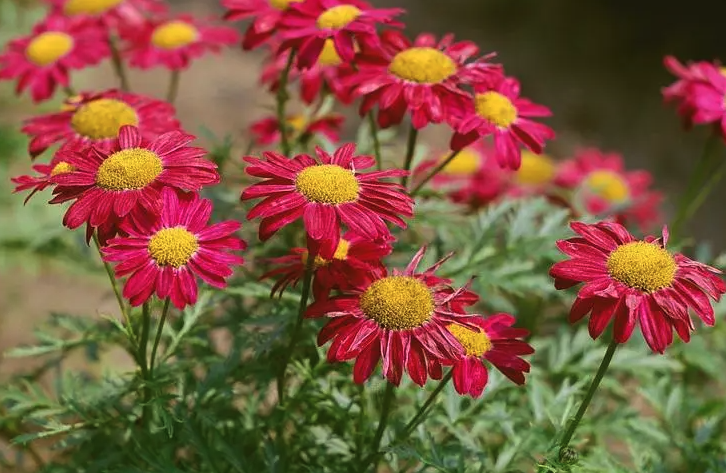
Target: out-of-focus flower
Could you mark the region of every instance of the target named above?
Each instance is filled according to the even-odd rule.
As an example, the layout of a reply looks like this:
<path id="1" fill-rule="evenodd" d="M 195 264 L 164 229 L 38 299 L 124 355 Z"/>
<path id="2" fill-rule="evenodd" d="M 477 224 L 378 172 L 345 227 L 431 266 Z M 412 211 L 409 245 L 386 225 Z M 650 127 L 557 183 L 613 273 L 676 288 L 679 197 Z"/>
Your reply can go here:
<path id="1" fill-rule="evenodd" d="M 279 24 L 284 14 L 289 8 L 291 4 L 303 2 L 305 0 L 223 0 L 222 5 L 229 10 L 225 15 L 225 19 L 232 21 L 247 19 L 252 19 L 250 24 L 244 35 L 243 42 L 243 48 L 246 50 L 251 50 L 267 42 L 279 28 Z"/>
<path id="2" fill-rule="evenodd" d="M 37 164 L 32 167 L 37 174 L 36 176 L 24 175 L 12 178 L 11 181 L 16 184 L 15 192 L 31 190 L 30 194 L 25 198 L 26 204 L 30 198 L 36 193 L 42 191 L 48 187 L 54 185 L 50 182 L 50 178 L 59 174 L 69 173 L 74 170 L 73 166 L 66 162 L 54 157 L 49 164 Z"/>
<path id="3" fill-rule="evenodd" d="M 88 18 L 101 21 L 104 26 L 114 29 L 119 28 L 128 28 L 140 26 L 148 16 L 163 14 L 167 11 L 166 3 L 161 0 L 46 0 L 51 6 L 51 15 L 73 18 Z"/>
<path id="4" fill-rule="evenodd" d="M 339 140 L 339 135 L 344 119 L 342 115 L 330 113 L 331 114 L 310 120 L 303 115 L 288 115 L 285 125 L 289 131 L 289 136 L 293 139 L 299 139 L 303 140 L 316 135 L 321 135 L 331 142 L 336 144 Z M 265 118 L 255 122 L 251 125 L 250 130 L 254 138 L 255 143 L 261 145 L 269 145 L 279 143 L 281 137 L 278 120 L 275 116 Z"/>

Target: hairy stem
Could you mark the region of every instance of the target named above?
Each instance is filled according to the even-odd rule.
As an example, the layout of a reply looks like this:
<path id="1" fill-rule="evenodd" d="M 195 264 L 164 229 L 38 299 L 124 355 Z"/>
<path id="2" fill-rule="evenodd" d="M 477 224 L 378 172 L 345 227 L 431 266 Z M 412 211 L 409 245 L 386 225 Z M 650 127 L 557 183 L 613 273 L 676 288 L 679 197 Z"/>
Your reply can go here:
<path id="1" fill-rule="evenodd" d="M 276 112 L 279 130 L 281 135 L 281 147 L 283 155 L 288 156 L 291 151 L 291 146 L 289 141 L 286 111 L 286 104 L 289 98 L 287 91 L 287 86 L 290 74 L 296 55 L 296 50 L 292 49 L 289 54 L 285 67 L 280 77 L 276 97 Z"/>
<path id="2" fill-rule="evenodd" d="M 165 301 L 157 329 L 155 339 L 153 344 L 149 366 L 149 377 L 153 379 L 153 374 L 156 356 L 158 347 L 163 331 L 164 326 L 167 316 L 169 310 L 170 302 L 170 298 L 167 297 Z"/>
<path id="3" fill-rule="evenodd" d="M 404 165 L 403 169 L 410 173 L 413 159 L 415 153 L 416 143 L 418 135 L 418 130 L 411 124 L 409 131 L 405 158 Z M 407 187 L 409 176 L 408 174 L 401 178 L 401 184 L 404 188 Z"/>
<path id="4" fill-rule="evenodd" d="M 410 194 L 413 197 L 432 179 L 443 169 L 459 154 L 461 150 L 456 151 L 452 151 L 447 158 L 440 163 L 425 176 L 413 189 Z"/>
<path id="5" fill-rule="evenodd" d="M 119 308 L 124 319 L 125 324 L 130 335 L 133 341 L 134 336 L 133 329 L 124 300 L 122 296 L 115 277 L 114 272 L 109 263 L 104 258 L 99 239 L 97 233 L 94 232 L 93 236 L 93 240 L 105 269 L 117 301 Z"/>

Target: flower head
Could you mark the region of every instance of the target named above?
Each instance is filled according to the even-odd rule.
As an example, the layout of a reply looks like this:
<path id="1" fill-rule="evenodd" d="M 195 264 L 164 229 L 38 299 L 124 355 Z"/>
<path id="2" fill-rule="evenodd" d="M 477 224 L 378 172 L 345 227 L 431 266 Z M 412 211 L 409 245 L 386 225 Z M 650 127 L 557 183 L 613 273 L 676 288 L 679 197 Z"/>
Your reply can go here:
<path id="1" fill-rule="evenodd" d="M 321 135 L 331 142 L 335 143 L 339 141 L 339 134 L 344 119 L 342 115 L 332 113 L 328 115 L 311 119 L 301 114 L 287 116 L 286 123 L 291 138 L 306 141 L 312 138 L 316 135 Z M 279 122 L 275 116 L 265 118 L 253 123 L 250 128 L 256 144 L 261 145 L 268 145 L 280 143 L 280 137 Z"/>
<path id="2" fill-rule="evenodd" d="M 180 70 L 188 67 L 192 59 L 200 57 L 207 51 L 218 52 L 223 47 L 235 44 L 238 40 L 238 34 L 234 28 L 210 25 L 189 15 L 182 15 L 177 17 L 164 19 L 160 18 L 149 20 L 140 28 L 129 29 L 124 35 L 129 45 L 127 52 L 131 66 L 147 69 L 158 65 L 162 65 L 171 70 Z"/>
<path id="3" fill-rule="evenodd" d="M 242 45 L 245 50 L 251 50 L 267 42 L 278 29 L 284 14 L 289 9 L 291 4 L 303 2 L 305 0 L 223 0 L 222 5 L 229 10 L 225 13 L 225 19 L 232 21 L 243 19 L 253 19 L 245 33 Z"/>
<path id="4" fill-rule="evenodd" d="M 110 55 L 110 50 L 107 44 L 107 34 L 101 26 L 90 20 L 68 18 L 52 16 L 34 27 L 32 34 L 26 37 L 10 41 L 0 58 L 0 80 L 8 80 L 17 79 L 16 92 L 21 93 L 28 89 L 34 102 L 40 102 L 52 97 L 58 87 L 66 87 L 70 86 L 69 71 L 95 65 Z"/>
<path id="5" fill-rule="evenodd" d="M 127 236 L 111 239 L 103 250 L 105 261 L 116 262 L 115 273 L 117 277 L 128 276 L 122 294 L 135 306 L 143 304 L 155 293 L 160 299 L 169 298 L 176 308 L 181 309 L 196 302 L 198 291 L 196 277 L 217 288 L 226 288 L 226 279 L 233 274 L 232 266 L 243 264 L 243 259 L 228 252 L 245 249 L 245 242 L 232 235 L 241 227 L 238 221 L 226 221 L 211 225 L 208 224 L 212 209 L 211 201 L 199 198 L 196 193 L 180 194 L 167 186 L 160 192 L 161 208 L 160 216 L 136 215 L 128 220 L 122 227 Z"/>
<path id="6" fill-rule="evenodd" d="M 516 384 L 521 385 L 525 382 L 524 374 L 530 371 L 530 364 L 519 357 L 534 353 L 533 347 L 521 339 L 529 335 L 527 329 L 518 329 L 511 326 L 516 322 L 513 316 L 501 313 L 485 318 L 476 316 L 469 321 L 475 326 L 468 327 L 456 324 L 450 324 L 447 328 L 461 344 L 464 349 L 464 354 L 460 359 L 453 361 L 453 380 L 456 391 L 462 395 L 470 395 L 474 398 L 480 397 L 488 381 L 488 373 L 484 360 L 490 363 Z"/>
<path id="7" fill-rule="evenodd" d="M 51 6 L 51 13 L 55 16 L 71 18 L 82 18 L 100 20 L 104 26 L 112 28 L 128 28 L 141 25 L 148 14 L 164 14 L 168 8 L 163 0 L 46 0 Z"/>
<path id="8" fill-rule="evenodd" d="M 555 287 L 562 290 L 584 282 L 570 313 L 570 321 L 575 323 L 591 312 L 589 330 L 593 338 L 599 337 L 614 318 L 614 338 L 619 344 L 628 341 L 637 322 L 647 344 L 653 351 L 661 353 L 673 342 L 673 329 L 687 343 L 694 328 L 689 312 L 691 308 L 706 325 L 714 325 L 714 312 L 708 297 L 718 301 L 726 289 L 717 269 L 692 260 L 681 254 L 669 252 L 666 248 L 668 234 L 665 228 L 661 239 L 650 237 L 638 241 L 621 224 L 606 222 L 590 225 L 574 221 L 570 226 L 580 236 L 557 242 L 558 249 L 571 258 L 555 264 L 549 272 L 555 279 Z"/>
<path id="9" fill-rule="evenodd" d="M 457 150 L 465 147 L 482 137 L 492 135 L 500 165 L 505 168 L 517 170 L 521 163 L 521 155 L 520 144 L 536 154 L 541 153 L 546 140 L 554 138 L 554 131 L 543 124 L 533 121 L 528 117 L 544 117 L 552 115 L 549 109 L 520 97 L 519 83 L 515 78 L 501 76 L 497 81 L 475 85 L 475 95 L 467 101 L 464 107 L 456 111 L 451 124 L 455 131 L 450 144 L 451 149 Z"/>
<path id="10" fill-rule="evenodd" d="M 363 97 L 359 114 L 364 115 L 378 105 L 378 122 L 383 128 L 400 123 L 407 112 L 411 115 L 412 125 L 419 130 L 430 123 L 440 123 L 447 120 L 452 110 L 463 108 L 467 95 L 460 86 L 484 75 L 500 75 L 500 68 L 485 62 L 490 56 L 479 59 L 472 63 L 466 64 L 468 60 L 478 54 L 479 48 L 469 41 L 454 42 L 453 35 L 446 35 L 439 40 L 430 34 L 421 34 L 412 42 L 398 31 L 387 31 L 382 34 L 382 47 L 363 54 L 355 60 L 359 71 L 346 80 L 353 88 L 353 95 Z"/>
<path id="11" fill-rule="evenodd" d="M 375 160 L 370 156 L 354 156 L 355 144 L 345 144 L 331 155 L 316 147 L 317 161 L 308 155 L 302 154 L 290 159 L 273 152 L 263 152 L 265 159 L 248 156 L 243 159 L 250 165 L 246 168 L 247 174 L 266 179 L 242 191 L 241 200 L 264 197 L 263 201 L 259 203 L 248 212 L 247 219 L 262 218 L 259 230 L 260 239 L 266 240 L 281 228 L 302 217 L 308 235 L 315 241 L 330 241 L 337 245 L 342 223 L 355 233 L 374 239 L 390 234 L 385 220 L 402 227 L 407 226 L 400 216 L 412 217 L 413 201 L 398 184 L 381 182 L 381 178 L 405 176 L 406 171 L 396 169 L 365 173 L 359 171 L 374 166 Z"/>
<path id="12" fill-rule="evenodd" d="M 219 183 L 215 164 L 203 158 L 207 153 L 204 149 L 187 146 L 195 138 L 180 131 L 173 131 L 163 135 L 150 142 L 143 139 L 138 128 L 128 125 L 121 128 L 117 145 L 109 152 L 94 147 L 84 153 L 70 151 L 58 152 L 57 157 L 72 166 L 74 171 L 52 177 L 51 182 L 57 185 L 54 191 L 55 197 L 51 203 L 74 201 L 64 216 L 64 226 L 75 228 L 87 222 L 91 227 L 98 227 L 107 222 L 126 217 L 130 213 L 146 212 L 153 214 L 159 214 L 161 188 L 168 187 L 181 191 L 198 191 L 202 186 Z"/>
<path id="13" fill-rule="evenodd" d="M 134 125 L 144 139 L 150 140 L 164 133 L 180 129 L 180 124 L 175 115 L 175 107 L 165 102 L 144 96 L 112 90 L 99 93 L 83 93 L 77 97 L 66 101 L 61 112 L 39 116 L 26 121 L 21 130 L 31 137 L 29 152 L 32 157 L 36 157 L 53 144 L 61 143 L 61 150 L 71 149 L 80 152 L 93 146 L 102 151 L 109 151 L 115 146 L 120 128 L 125 125 Z"/>
<path id="14" fill-rule="evenodd" d="M 71 172 L 75 170 L 73 166 L 57 157 L 54 157 L 49 164 L 35 164 L 32 168 L 38 175 L 34 176 L 26 175 L 19 176 L 11 179 L 16 185 L 14 192 L 18 192 L 31 190 L 30 194 L 25 198 L 26 204 L 35 193 L 42 191 L 48 187 L 54 184 L 49 181 L 54 176 Z"/>
<path id="15" fill-rule="evenodd" d="M 355 46 L 364 47 L 377 47 L 379 42 L 375 25 L 403 26 L 393 19 L 404 11 L 400 9 L 374 9 L 366 2 L 359 0 L 307 0 L 291 4 L 281 21 L 281 29 L 279 33 L 283 50 L 295 47 L 298 51 L 298 66 L 303 69 L 310 67 L 317 63 L 324 50 L 327 38 L 331 40 L 335 51 L 342 61 L 351 62 L 355 55 Z"/>
<path id="16" fill-rule="evenodd" d="M 605 153 L 593 148 L 580 150 L 572 160 L 565 161 L 560 165 L 556 179 L 557 185 L 570 189 L 576 189 L 575 201 L 580 203 L 588 213 L 604 216 L 615 216 L 622 221 L 635 223 L 645 231 L 660 219 L 659 206 L 662 200 L 662 194 L 649 189 L 653 180 L 650 173 L 642 170 L 625 171 L 622 156 L 616 153 Z"/>
<path id="17" fill-rule="evenodd" d="M 522 150 L 521 155 L 521 166 L 515 171 L 511 172 L 511 186 L 508 194 L 514 196 L 521 196 L 544 195 L 554 185 L 556 177 L 558 173 L 559 165 L 556 161 L 546 154 L 536 154 L 526 150 Z"/>
<path id="18" fill-rule="evenodd" d="M 369 378 L 379 361 L 382 361 L 383 374 L 392 383 L 398 386 L 405 370 L 416 384 L 423 385 L 429 375 L 435 378 L 441 377 L 440 362 L 459 360 L 464 354 L 464 349 L 448 328 L 452 324 L 476 327 L 471 322 L 472 316 L 464 312 L 463 307 L 477 301 L 466 289 L 453 290 L 449 285 L 450 281 L 436 276 L 435 271 L 442 262 L 420 273 L 416 269 L 425 251 L 421 248 L 406 269 L 375 273 L 366 281 L 351 288 L 343 295 L 324 300 L 318 300 L 307 309 L 306 317 L 326 316 L 332 318 L 319 333 L 318 345 L 334 340 L 328 351 L 328 361 L 333 362 L 355 359 L 354 382 L 362 383 Z"/>

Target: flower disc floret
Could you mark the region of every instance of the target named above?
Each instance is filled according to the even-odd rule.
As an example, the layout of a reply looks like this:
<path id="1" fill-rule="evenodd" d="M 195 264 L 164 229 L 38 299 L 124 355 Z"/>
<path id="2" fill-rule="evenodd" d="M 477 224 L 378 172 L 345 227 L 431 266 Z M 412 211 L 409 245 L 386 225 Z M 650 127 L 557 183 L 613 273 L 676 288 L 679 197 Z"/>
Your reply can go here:
<path id="1" fill-rule="evenodd" d="M 63 10 L 66 15 L 76 15 L 80 14 L 95 15 L 105 12 L 117 6 L 125 0 L 70 0 L 64 5 Z"/>
<path id="2" fill-rule="evenodd" d="M 195 235 L 184 228 L 180 226 L 179 227 L 167 228 L 162 229 L 155 233 L 149 240 L 148 249 L 150 255 L 159 266 L 170 266 L 177 268 L 184 266 L 199 248 L 199 244 Z"/>
<path id="3" fill-rule="evenodd" d="M 481 158 L 477 151 L 467 148 L 462 150 L 455 156 L 453 160 L 446 165 L 442 170 L 443 173 L 448 175 L 463 176 L 469 176 L 474 174 L 481 168 Z M 448 153 L 440 157 L 440 162 L 446 160 L 450 154 Z"/>
<path id="4" fill-rule="evenodd" d="M 517 118 L 517 109 L 509 98 L 502 94 L 494 91 L 488 91 L 483 93 L 475 95 L 475 110 L 478 115 L 495 125 L 502 128 L 507 128 L 515 122 Z"/>
<path id="5" fill-rule="evenodd" d="M 67 54 L 72 50 L 74 43 L 73 37 L 65 33 L 57 31 L 48 31 L 38 35 L 30 42 L 25 51 L 25 55 L 30 61 L 39 66 L 45 66 L 53 63 Z"/>
<path id="6" fill-rule="evenodd" d="M 515 179 L 518 183 L 526 185 L 541 185 L 550 182 L 554 179 L 556 172 L 556 167 L 555 163 L 549 156 L 543 155 L 539 155 L 523 150 L 522 155 L 521 168 L 515 173 Z"/>
<path id="7" fill-rule="evenodd" d="M 352 5 L 338 5 L 324 11 L 317 19 L 317 26 L 322 29 L 340 29 L 345 27 L 358 18 L 362 13 L 360 9 Z"/>
<path id="8" fill-rule="evenodd" d="M 334 41 L 331 38 L 326 39 L 322 50 L 318 59 L 318 63 L 323 66 L 336 66 L 341 65 L 342 61 L 339 55 L 335 49 Z"/>
<path id="9" fill-rule="evenodd" d="M 360 301 L 360 307 L 364 314 L 385 329 L 394 331 L 403 330 L 411 330 L 423 325 L 431 319 L 435 307 L 433 297 L 429 288 L 422 282 L 414 277 L 406 276 L 390 276 L 378 280 L 371 284 L 361 296 Z"/>
<path id="10" fill-rule="evenodd" d="M 672 285 L 677 269 L 676 262 L 670 253 L 659 245 L 643 241 L 637 241 L 621 245 L 611 253 L 607 260 L 607 268 L 610 275 L 615 279 L 633 288 L 650 293 Z"/>
<path id="11" fill-rule="evenodd" d="M 585 181 L 586 186 L 593 192 L 609 202 L 614 203 L 622 202 L 628 199 L 630 193 L 628 185 L 622 177 L 615 172 L 607 170 L 592 171 Z"/>
<path id="12" fill-rule="evenodd" d="M 101 98 L 87 103 L 81 106 L 74 114 L 71 120 L 71 127 L 78 133 L 83 136 L 93 139 L 106 139 L 115 138 L 118 134 L 120 128 L 125 125 L 138 125 L 138 118 L 137 114 L 132 107 L 120 100 Z"/>
<path id="13" fill-rule="evenodd" d="M 329 164 L 310 166 L 304 169 L 296 176 L 295 183 L 297 190 L 304 195 L 307 200 L 311 202 L 330 204 L 340 204 L 357 200 L 359 189 L 359 184 L 353 172 L 337 165 Z"/>
<path id="14" fill-rule="evenodd" d="M 142 189 L 155 180 L 163 170 L 163 164 L 158 155 L 149 150 L 141 148 L 128 148 L 114 153 L 102 162 L 98 169 L 96 176 L 96 183 L 103 189 L 115 191 Z"/>
<path id="15" fill-rule="evenodd" d="M 174 20 L 164 23 L 158 26 L 154 31 L 151 38 L 152 44 L 159 48 L 169 50 L 176 49 L 190 44 L 196 41 L 199 35 L 199 31 L 192 25 L 186 22 Z"/>
<path id="16" fill-rule="evenodd" d="M 448 326 L 449 332 L 460 342 L 464 349 L 466 356 L 470 356 L 481 357 L 492 348 L 492 342 L 485 332 L 482 330 L 475 330 L 456 324 L 452 324 Z"/>
<path id="17" fill-rule="evenodd" d="M 457 66 L 453 59 L 444 53 L 434 48 L 428 47 L 412 47 L 396 54 L 393 58 L 389 66 L 389 72 L 401 79 L 421 84 L 435 84 L 443 82 L 457 72 Z"/>
<path id="18" fill-rule="evenodd" d="M 288 9 L 291 3 L 299 3 L 305 0 L 269 0 L 269 4 L 275 9 L 283 11 Z"/>
<path id="19" fill-rule="evenodd" d="M 60 161 L 53 167 L 50 173 L 50 176 L 55 176 L 61 174 L 65 174 L 74 171 L 75 167 L 68 163 L 64 161 Z"/>
<path id="20" fill-rule="evenodd" d="M 334 251 L 333 259 L 343 261 L 347 259 L 349 248 L 350 250 L 350 241 L 340 238 L 339 242 L 335 252 Z M 314 264 L 316 269 L 322 267 L 329 265 L 331 261 L 320 256 L 316 254 Z M 306 250 L 301 253 L 300 257 L 303 264 L 307 264 L 307 260 L 309 256 L 309 252 Z"/>

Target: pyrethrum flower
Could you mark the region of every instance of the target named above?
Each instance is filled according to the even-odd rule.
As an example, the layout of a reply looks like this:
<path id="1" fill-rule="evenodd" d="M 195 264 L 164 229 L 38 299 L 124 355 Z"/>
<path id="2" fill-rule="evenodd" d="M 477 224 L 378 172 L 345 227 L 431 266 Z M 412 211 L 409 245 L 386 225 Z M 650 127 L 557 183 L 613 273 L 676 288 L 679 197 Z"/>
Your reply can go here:
<path id="1" fill-rule="evenodd" d="M 545 154 L 535 154 L 527 150 L 522 150 L 521 155 L 521 164 L 518 170 L 510 172 L 510 188 L 507 195 L 519 197 L 522 196 L 546 195 L 550 189 L 554 186 L 556 178 L 558 174 L 559 164 L 549 156 Z"/>
<path id="2" fill-rule="evenodd" d="M 19 94 L 28 89 L 34 102 L 40 102 L 51 97 L 59 86 L 66 87 L 70 86 L 69 71 L 73 69 L 80 69 L 97 64 L 111 54 L 107 42 L 107 32 L 96 23 L 90 20 L 62 18 L 52 16 L 34 27 L 32 35 L 10 41 L 0 58 L 0 80 L 17 80 L 16 92 Z"/>
<path id="3" fill-rule="evenodd" d="M 323 50 L 327 39 L 331 39 L 335 50 L 343 62 L 350 62 L 354 58 L 356 45 L 360 47 L 378 47 L 379 41 L 375 25 L 403 26 L 393 18 L 404 12 L 401 8 L 374 9 L 367 3 L 360 0 L 307 0 L 290 5 L 281 22 L 280 38 L 283 42 L 281 46 L 282 50 L 296 48 L 298 52 L 298 66 L 303 69 L 313 66 L 317 61 Z"/>
<path id="4" fill-rule="evenodd" d="M 373 240 L 363 237 L 352 232 L 347 232 L 339 241 L 332 258 L 326 259 L 319 255 L 315 255 L 314 266 L 313 293 L 316 300 L 327 298 L 332 290 L 337 289 L 343 290 L 356 285 L 366 278 L 371 271 L 383 269 L 381 259 L 390 254 L 392 248 L 390 243 L 385 239 Z M 272 297 L 278 290 L 281 295 L 288 286 L 295 286 L 304 275 L 307 261 L 311 252 L 305 248 L 293 248 L 288 255 L 269 260 L 274 268 L 263 275 L 261 279 L 279 277 L 272 289 Z"/>
<path id="5" fill-rule="evenodd" d="M 138 129 L 132 126 L 122 126 L 117 145 L 110 153 L 94 148 L 84 153 L 70 151 L 58 152 L 57 157 L 75 168 L 72 172 L 53 176 L 50 181 L 56 185 L 52 204 L 73 201 L 64 218 L 64 225 L 72 229 L 86 223 L 93 227 L 98 227 L 108 222 L 122 218 L 133 212 L 146 212 L 158 215 L 162 188 L 167 187 L 187 191 L 198 191 L 202 186 L 219 183 L 219 178 L 215 164 L 203 158 L 207 153 L 204 149 L 188 146 L 194 137 L 179 131 L 169 132 L 150 142 L 143 139 Z"/>
<path id="6" fill-rule="evenodd" d="M 489 362 L 514 383 L 521 385 L 525 383 L 524 373 L 530 372 L 530 364 L 519 357 L 534 353 L 534 348 L 521 339 L 530 334 L 526 329 L 513 328 L 515 320 L 512 315 L 501 313 L 486 318 L 480 317 L 473 317 L 470 322 L 475 326 L 469 327 L 453 324 L 447 328 L 461 344 L 464 348 L 464 356 L 453 363 L 453 380 L 456 391 L 462 395 L 469 395 L 476 399 L 481 395 L 488 381 L 488 373 L 485 361 Z"/>
<path id="7" fill-rule="evenodd" d="M 101 151 L 110 151 L 115 146 L 120 128 L 125 125 L 134 125 L 144 139 L 151 140 L 164 133 L 180 129 L 180 124 L 175 115 L 175 107 L 165 102 L 144 96 L 112 90 L 99 93 L 84 93 L 65 102 L 61 112 L 39 116 L 26 121 L 21 130 L 31 137 L 29 152 L 32 157 L 38 156 L 55 143 L 61 143 L 60 149 L 69 149 L 81 152 L 92 145 Z"/>
<path id="8" fill-rule="evenodd" d="M 430 123 L 440 123 L 447 120 L 451 111 L 464 107 L 467 95 L 459 86 L 477 77 L 480 81 L 482 75 L 497 75 L 501 73 L 499 67 L 486 63 L 488 56 L 465 66 L 466 62 L 480 51 L 474 43 L 466 41 L 454 42 L 453 35 L 446 35 L 438 41 L 432 34 L 421 34 L 412 42 L 398 31 L 387 31 L 382 34 L 382 46 L 368 54 L 364 53 L 356 59 L 358 73 L 351 75 L 348 81 L 352 85 L 354 95 L 363 97 L 359 112 L 364 116 L 378 104 L 378 123 L 382 128 L 400 123 L 407 112 L 411 115 L 412 125 L 419 130 Z"/>
<path id="9" fill-rule="evenodd" d="M 534 121 L 528 117 L 546 117 L 552 114 L 547 107 L 535 104 L 528 100 L 520 97 L 520 87 L 517 79 L 502 76 L 499 80 L 488 84 L 475 85 L 475 93 L 452 118 L 451 124 L 455 131 L 450 144 L 451 149 L 456 150 L 462 149 L 482 137 L 492 135 L 500 165 L 505 168 L 517 170 L 521 165 L 521 144 L 536 154 L 541 153 L 546 140 L 554 138 L 553 129 Z"/>
<path id="10" fill-rule="evenodd" d="M 138 306 L 147 301 L 154 293 L 161 299 L 169 297 L 174 306 L 181 310 L 187 305 L 196 303 L 198 290 L 196 277 L 217 288 L 226 288 L 226 279 L 233 274 L 232 266 L 243 264 L 243 258 L 229 253 L 235 250 L 244 250 L 245 242 L 232 235 L 242 226 L 237 221 L 226 221 L 211 225 L 208 224 L 212 209 L 212 202 L 201 198 L 195 193 L 180 195 L 169 187 L 162 189 L 160 198 L 162 203 L 160 216 L 133 216 L 122 227 L 127 236 L 111 239 L 103 249 L 105 261 L 116 262 L 115 273 L 118 278 L 128 276 L 123 291 L 124 297 L 128 298 L 132 306 Z"/>
<path id="11" fill-rule="evenodd" d="M 380 360 L 383 374 L 391 383 L 398 385 L 405 371 L 417 385 L 423 385 L 429 377 L 441 378 L 440 362 L 453 362 L 461 358 L 466 352 L 449 329 L 452 324 L 475 328 L 471 315 L 465 313 L 463 307 L 475 301 L 466 289 L 453 290 L 449 285 L 449 281 L 434 274 L 442 261 L 420 273 L 416 269 L 425 252 L 422 248 L 404 270 L 375 274 L 365 283 L 352 288 L 343 295 L 314 302 L 307 310 L 306 317 L 331 317 L 318 336 L 318 344 L 322 345 L 333 339 L 327 357 L 330 362 L 335 362 L 356 359 L 354 367 L 354 381 L 361 384 L 370 377 Z"/>
<path id="12" fill-rule="evenodd" d="M 672 253 L 666 250 L 668 234 L 665 228 L 661 239 L 650 237 L 638 241 L 622 226 L 616 223 L 606 222 L 590 225 L 574 221 L 570 226 L 580 237 L 558 241 L 557 247 L 571 259 L 554 264 L 550 271 L 557 289 L 565 289 L 584 282 L 570 313 L 570 322 L 575 323 L 590 313 L 589 330 L 593 338 L 599 337 L 610 322 L 614 319 L 614 338 L 619 343 L 625 343 L 638 323 L 646 342 L 653 351 L 661 353 L 673 342 L 673 329 L 685 342 L 689 341 L 694 325 L 689 313 L 690 308 L 707 326 L 715 323 L 714 312 L 708 297 L 718 301 L 726 289 L 717 269 L 692 260 L 679 253 Z"/>
<path id="13" fill-rule="evenodd" d="M 32 168 L 38 175 L 34 176 L 26 175 L 19 176 L 11 179 L 11 181 L 16 184 L 15 193 L 30 190 L 32 190 L 25 200 L 26 204 L 34 194 L 43 190 L 54 184 L 49 181 L 54 176 L 71 172 L 75 169 L 73 166 L 55 156 L 49 164 L 35 164 Z"/>
<path id="14" fill-rule="evenodd" d="M 660 220 L 659 206 L 662 200 L 661 193 L 650 190 L 653 180 L 651 173 L 643 170 L 627 171 L 624 166 L 622 155 L 615 153 L 605 153 L 596 149 L 583 149 L 578 152 L 572 160 L 565 161 L 560 165 L 556 180 L 557 185 L 570 189 L 575 189 L 574 202 L 590 214 L 605 216 L 616 216 L 620 222 L 633 222 L 646 232 L 652 225 Z"/>
<path id="15" fill-rule="evenodd" d="M 165 13 L 167 9 L 164 0 L 47 0 L 52 6 L 51 10 L 52 14 L 71 18 L 88 18 L 101 21 L 104 26 L 112 28 L 120 27 L 124 28 L 140 26 L 148 15 Z"/>
<path id="16" fill-rule="evenodd" d="M 265 181 L 253 185 L 243 191 L 240 199 L 245 200 L 263 197 L 264 199 L 248 212 L 247 219 L 262 217 L 259 234 L 261 240 L 266 240 L 281 228 L 302 217 L 308 235 L 315 241 L 327 240 L 336 244 L 340 236 L 342 223 L 352 231 L 372 239 L 376 239 L 389 234 L 385 221 L 391 222 L 401 227 L 407 226 L 400 216 L 411 217 L 413 213 L 413 201 L 399 184 L 383 182 L 379 179 L 406 176 L 406 171 L 398 169 L 365 173 L 360 171 L 375 165 L 375 159 L 370 156 L 354 156 L 355 144 L 347 144 L 336 150 L 332 156 L 320 148 L 315 148 L 319 163 L 309 155 L 302 154 L 290 159 L 273 152 L 263 152 L 265 159 L 250 156 L 243 158 L 248 164 L 246 171 L 249 175 L 264 178 Z"/>
<path id="17" fill-rule="evenodd" d="M 336 144 L 339 140 L 339 135 L 344 119 L 342 115 L 332 113 L 328 115 L 312 119 L 300 114 L 287 116 L 285 125 L 289 131 L 289 135 L 292 140 L 299 140 L 302 142 L 307 142 L 316 135 L 321 135 L 331 142 Z M 269 145 L 279 143 L 281 137 L 279 123 L 275 116 L 265 118 L 253 123 L 250 127 L 256 145 Z"/>
<path id="18" fill-rule="evenodd" d="M 179 70 L 187 68 L 193 59 L 200 57 L 208 51 L 218 52 L 224 47 L 235 44 L 239 40 L 237 30 L 227 27 L 210 25 L 197 19 L 190 15 L 182 15 L 172 19 L 164 19 L 156 18 L 148 21 L 140 28 L 130 29 L 123 35 L 129 44 L 126 52 L 131 65 L 142 69 L 146 69 L 161 65 L 171 70 Z"/>
<path id="19" fill-rule="evenodd" d="M 222 5 L 229 10 L 223 18 L 232 21 L 253 18 L 244 35 L 242 46 L 246 50 L 251 50 L 267 42 L 278 29 L 280 21 L 285 13 L 289 8 L 291 4 L 302 2 L 304 0 L 223 0 Z"/>

